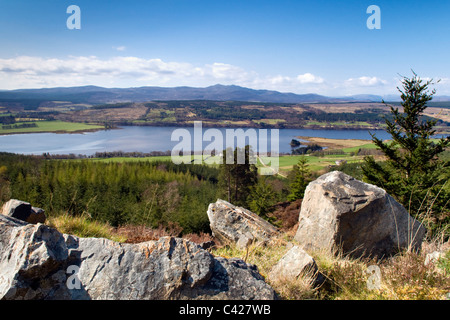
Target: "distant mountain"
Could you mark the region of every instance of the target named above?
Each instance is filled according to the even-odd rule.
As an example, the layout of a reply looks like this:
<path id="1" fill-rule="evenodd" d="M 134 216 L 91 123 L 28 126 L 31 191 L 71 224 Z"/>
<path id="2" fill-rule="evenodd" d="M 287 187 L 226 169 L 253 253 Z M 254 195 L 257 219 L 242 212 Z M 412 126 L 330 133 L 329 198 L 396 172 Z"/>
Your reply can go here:
<path id="1" fill-rule="evenodd" d="M 363 101 L 376 102 L 380 102 L 384 99 L 383 98 L 382 96 L 367 94 L 361 94 L 357 95 L 353 95 L 345 98 L 350 99 L 357 101 Z"/>
<path id="2" fill-rule="evenodd" d="M 129 101 L 140 102 L 155 100 L 199 100 L 236 101 L 270 102 L 283 103 L 291 103 L 320 102 L 324 103 L 352 101 L 354 99 L 328 97 L 316 94 L 305 94 L 283 93 L 277 91 L 265 90 L 258 90 L 232 85 L 226 85 L 216 85 L 204 88 L 188 87 L 149 87 L 127 88 L 106 88 L 94 86 L 59 88 L 31 89 L 25 89 L 5 91 L 0 91 L 0 101 L 31 100 L 70 101 L 74 103 L 86 103 L 95 104 L 125 102 Z"/>
<path id="3" fill-rule="evenodd" d="M 222 85 L 219 84 L 203 88 L 189 87 L 148 87 L 126 88 L 106 88 L 95 86 L 69 87 L 34 89 L 24 89 L 5 91 L 0 91 L 0 101 L 6 101 L 11 102 L 24 100 L 51 101 L 69 101 L 73 103 L 82 103 L 97 104 L 127 102 L 142 102 L 154 100 L 206 100 L 229 101 L 276 102 L 274 103 L 331 103 L 364 101 L 379 102 L 384 98 L 385 101 L 395 101 L 400 98 L 396 96 L 359 95 L 355 95 L 346 97 L 329 97 L 312 93 L 306 94 L 282 93 L 277 91 L 267 90 L 258 90 L 232 85 Z M 434 101 L 450 101 L 450 96 L 442 96 L 440 97 L 435 97 Z"/>

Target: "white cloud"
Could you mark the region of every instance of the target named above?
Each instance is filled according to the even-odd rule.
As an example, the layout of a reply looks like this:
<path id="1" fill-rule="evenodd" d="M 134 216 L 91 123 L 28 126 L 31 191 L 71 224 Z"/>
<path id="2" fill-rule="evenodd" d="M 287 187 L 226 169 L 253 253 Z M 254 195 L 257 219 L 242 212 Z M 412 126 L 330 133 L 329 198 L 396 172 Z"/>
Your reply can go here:
<path id="1" fill-rule="evenodd" d="M 218 83 L 239 85 L 259 89 L 267 89 L 284 91 L 303 92 L 309 91 L 308 84 L 319 85 L 323 83 L 323 79 L 310 73 L 306 73 L 293 77 L 279 75 L 273 76 L 262 76 L 255 72 L 246 70 L 238 66 L 219 62 L 198 66 L 183 62 L 169 62 L 158 59 L 146 59 L 130 56 L 113 57 L 106 59 L 101 59 L 95 56 L 70 56 L 63 59 L 20 56 L 9 59 L 0 59 L 0 89 L 6 89 L 60 86 L 71 86 L 91 84 L 102 86 L 109 86 L 126 87 L 152 85 L 173 86 L 185 85 L 196 86 L 205 86 Z"/>
<path id="2" fill-rule="evenodd" d="M 297 76 L 297 80 L 301 83 L 313 83 L 317 84 L 324 83 L 324 79 L 320 77 L 314 75 L 310 73 L 304 73 L 306 74 L 299 75 Z"/>
<path id="3" fill-rule="evenodd" d="M 126 50 L 126 47 L 124 46 L 117 46 L 119 47 L 114 47 L 112 48 L 118 51 L 122 52 Z"/>
<path id="4" fill-rule="evenodd" d="M 351 78 L 346 80 L 344 84 L 344 85 L 352 87 L 371 87 L 383 85 L 387 85 L 388 83 L 387 81 L 376 77 L 362 76 L 363 77 L 355 78 Z"/>
<path id="5" fill-rule="evenodd" d="M 23 56 L 6 59 L 0 59 L 0 89 L 37 88 L 47 87 L 93 85 L 108 87 L 165 86 L 195 86 L 200 87 L 212 85 L 219 83 L 226 85 L 238 85 L 255 89 L 264 89 L 298 93 L 315 93 L 333 96 L 339 96 L 363 93 L 369 93 L 380 94 L 399 85 L 393 80 L 388 81 L 372 76 L 363 76 L 342 81 L 330 82 L 319 76 L 309 72 L 301 73 L 297 75 L 263 75 L 251 70 L 247 70 L 239 66 L 220 62 L 202 65 L 194 65 L 186 62 L 166 61 L 159 59 L 147 59 L 131 56 L 118 56 L 105 59 L 94 56 L 69 56 L 65 58 L 48 58 Z M 442 81 L 441 86 L 448 85 L 448 81 Z"/>
<path id="6" fill-rule="evenodd" d="M 165 62 L 160 59 L 145 59 L 134 57 L 115 57 L 108 59 L 101 59 L 95 56 L 81 57 L 71 56 L 65 59 L 59 59 L 22 56 L 10 59 L 0 59 L 0 88 L 7 89 L 17 88 L 38 87 L 42 86 L 47 87 L 64 85 L 65 86 L 92 84 L 107 86 L 112 85 L 123 85 L 128 86 L 143 85 L 147 82 L 165 82 L 173 78 L 180 78 L 189 77 L 195 74 L 195 69 L 191 64 L 174 62 Z"/>

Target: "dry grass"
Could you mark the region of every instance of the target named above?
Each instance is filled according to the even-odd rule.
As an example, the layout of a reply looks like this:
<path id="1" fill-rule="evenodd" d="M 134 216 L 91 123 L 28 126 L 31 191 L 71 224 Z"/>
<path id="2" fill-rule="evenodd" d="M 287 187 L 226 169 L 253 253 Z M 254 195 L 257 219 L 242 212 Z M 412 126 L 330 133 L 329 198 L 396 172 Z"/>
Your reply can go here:
<path id="1" fill-rule="evenodd" d="M 105 238 L 110 239 L 114 241 L 122 242 L 126 239 L 119 234 L 115 233 L 114 228 L 108 224 L 93 220 L 86 215 L 77 216 L 73 216 L 66 213 L 56 216 L 48 217 L 46 223 L 51 227 L 56 229 L 62 233 L 74 235 L 80 237 L 88 237 Z"/>
<path id="2" fill-rule="evenodd" d="M 383 283 L 379 293 L 383 299 L 406 300 L 429 300 L 446 299 L 446 295 L 450 290 L 450 281 L 449 274 L 444 270 L 438 267 L 437 262 L 430 262 L 425 265 L 425 258 L 427 256 L 423 253 L 420 254 L 412 252 L 408 252 L 394 257 L 380 265 Z"/>
<path id="3" fill-rule="evenodd" d="M 317 299 L 319 289 L 314 286 L 315 280 L 314 274 L 308 273 L 300 274 L 297 278 L 293 280 L 289 278 L 280 277 L 275 280 L 271 280 L 270 284 L 276 291 L 281 298 L 287 300 L 313 300 Z"/>
<path id="4" fill-rule="evenodd" d="M 163 237 L 167 236 L 178 237 L 180 236 L 183 238 L 198 244 L 215 240 L 211 235 L 206 233 L 194 234 L 186 234 L 181 236 L 182 229 L 176 224 L 169 224 L 165 227 L 161 225 L 157 228 L 152 228 L 147 226 L 137 225 L 128 225 L 119 227 L 115 231 L 116 234 L 124 238 L 123 242 L 128 243 L 139 243 L 153 240 L 157 240 Z"/>
<path id="5" fill-rule="evenodd" d="M 436 246 L 436 242 L 425 242 L 421 252 L 405 251 L 387 259 L 378 261 L 367 259 L 354 259 L 336 252 L 332 253 L 321 251 L 311 253 L 318 265 L 321 272 L 327 279 L 327 285 L 319 293 L 318 298 L 325 299 L 349 300 L 431 300 L 446 299 L 450 289 L 449 271 L 440 266 L 443 260 L 425 263 L 427 254 L 435 250 L 444 250 L 440 252 L 448 252 L 448 243 Z M 370 266 L 379 269 L 379 284 L 375 289 L 369 287 L 368 282 L 374 274 L 368 271 Z"/>
<path id="6" fill-rule="evenodd" d="M 359 110 L 366 110 L 369 108 L 376 108 L 380 109 L 389 110 L 389 108 L 381 103 L 372 102 L 368 103 L 347 103 L 325 104 L 315 103 L 309 104 L 305 104 L 307 107 L 321 111 L 329 113 L 353 113 Z"/>
<path id="7" fill-rule="evenodd" d="M 315 299 L 320 300 L 435 300 L 447 299 L 450 288 L 450 279 L 449 275 L 450 257 L 449 245 L 435 242 L 425 242 L 422 251 L 418 253 L 410 251 L 406 251 L 384 260 L 377 261 L 366 258 L 354 259 L 337 251 L 331 252 L 324 250 L 309 252 L 316 262 L 320 273 L 324 276 L 325 282 L 319 287 L 314 286 L 314 277 L 309 274 L 300 275 L 296 280 L 285 279 L 281 276 L 276 281 L 267 277 L 273 267 L 288 250 L 287 243 L 292 241 L 293 231 L 276 240 L 273 244 L 266 246 L 254 244 L 247 249 L 239 249 L 232 245 L 223 246 L 213 249 L 212 254 L 226 258 L 237 257 L 257 266 L 260 273 L 265 277 L 267 282 L 272 286 L 282 299 L 293 300 Z M 444 258 L 425 264 L 427 254 L 436 250 L 449 253 Z M 370 272 L 371 268 L 379 269 L 379 282 L 375 288 L 370 286 L 373 280 L 374 273 Z"/>
<path id="8" fill-rule="evenodd" d="M 167 227 L 163 227 L 162 225 L 157 228 L 152 228 L 147 226 L 141 225 L 129 225 L 118 227 L 115 231 L 115 233 L 126 239 L 122 242 L 129 243 L 139 243 L 153 240 L 157 240 L 165 236 L 177 236 L 181 233 L 182 229 L 174 224 Z"/>
<path id="9" fill-rule="evenodd" d="M 365 145 L 371 142 L 371 140 L 367 140 L 347 139 L 335 139 L 315 137 L 298 137 L 300 138 L 307 141 L 311 143 L 317 144 L 323 147 L 327 147 L 330 149 L 340 149 L 358 147 L 364 145 Z"/>

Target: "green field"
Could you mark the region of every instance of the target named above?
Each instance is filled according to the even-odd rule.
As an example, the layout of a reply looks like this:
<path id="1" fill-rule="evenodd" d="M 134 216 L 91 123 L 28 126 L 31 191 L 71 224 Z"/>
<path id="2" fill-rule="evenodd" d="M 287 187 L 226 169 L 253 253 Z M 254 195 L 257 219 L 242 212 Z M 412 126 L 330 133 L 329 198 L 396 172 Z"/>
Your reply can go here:
<path id="1" fill-rule="evenodd" d="M 360 149 L 377 149 L 376 145 L 369 140 L 365 141 L 359 140 L 350 140 L 317 138 L 316 144 L 328 146 L 326 151 L 336 150 L 343 154 L 334 154 L 314 155 L 309 154 L 305 155 L 292 155 L 280 156 L 278 160 L 278 164 L 280 175 L 285 177 L 292 168 L 302 157 L 306 157 L 310 170 L 315 171 L 320 171 L 331 166 L 337 166 L 336 161 L 340 161 L 344 160 L 348 163 L 362 162 L 364 155 L 356 155 Z M 148 161 L 152 162 L 157 161 L 172 161 L 171 156 L 155 156 L 153 157 L 144 157 L 140 158 L 126 157 L 117 157 L 102 159 L 93 159 L 94 161 L 111 162 L 125 162 Z M 262 159 L 267 166 L 273 166 L 274 164 L 269 163 L 271 159 L 263 157 Z M 261 159 L 258 158 L 257 167 L 261 169 L 265 166 L 261 163 Z M 189 160 L 187 161 L 193 160 L 192 156 L 186 156 Z M 202 163 L 211 165 L 211 163 L 204 162 Z"/>
<path id="2" fill-rule="evenodd" d="M 0 125 L 0 134 L 28 133 L 45 132 L 75 132 L 91 130 L 97 130 L 105 128 L 100 125 L 96 125 L 81 123 L 76 123 L 60 121 L 35 121 L 37 127 L 24 128 L 8 129 L 3 129 Z M 17 122 L 18 126 L 24 122 Z"/>
<path id="3" fill-rule="evenodd" d="M 342 150 L 347 153 L 356 152 L 360 149 L 376 149 L 377 147 L 376 145 L 372 143 L 367 143 L 369 144 L 366 144 L 354 147 L 344 148 Z"/>
<path id="4" fill-rule="evenodd" d="M 359 156 L 353 156 L 346 154 L 344 155 L 329 155 L 322 157 L 307 155 L 303 156 L 299 155 L 289 156 L 281 156 L 279 159 L 279 166 L 281 172 L 286 172 L 292 170 L 292 166 L 298 163 L 301 157 L 306 157 L 309 168 L 313 171 L 319 171 L 329 166 L 334 166 L 338 160 L 344 160 L 348 162 L 346 163 L 358 162 L 362 161 L 363 157 Z"/>
<path id="5" fill-rule="evenodd" d="M 330 155 L 322 157 L 315 156 L 309 155 L 304 156 L 307 159 L 309 167 L 312 171 L 318 171 L 325 168 L 329 166 L 336 165 L 336 160 L 345 160 L 349 163 L 362 161 L 363 157 L 361 156 L 352 156 L 348 154 L 343 155 Z M 142 158 L 129 157 L 96 158 L 92 159 L 92 161 L 107 162 L 142 162 L 149 161 L 147 162 L 166 161 L 172 161 L 171 156 L 156 156 L 152 157 L 140 157 Z M 279 166 L 280 172 L 283 176 L 292 169 L 293 165 L 297 164 L 299 160 L 303 156 L 299 155 L 292 156 L 279 156 Z M 257 167 L 262 168 L 263 166 L 258 159 Z M 185 157 L 191 157 L 190 155 Z M 265 162 L 268 159 L 264 159 Z M 270 166 L 270 163 L 267 164 Z"/>

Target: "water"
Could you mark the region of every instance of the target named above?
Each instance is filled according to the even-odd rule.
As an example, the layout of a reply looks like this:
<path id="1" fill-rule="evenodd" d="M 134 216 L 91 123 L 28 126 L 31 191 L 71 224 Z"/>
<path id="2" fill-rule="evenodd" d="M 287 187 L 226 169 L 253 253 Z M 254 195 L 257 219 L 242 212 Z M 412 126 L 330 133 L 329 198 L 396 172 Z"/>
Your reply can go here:
<path id="1" fill-rule="evenodd" d="M 127 126 L 120 129 L 72 134 L 43 133 L 21 134 L 0 136 L 0 151 L 22 154 L 32 154 L 39 155 L 44 153 L 57 154 L 77 154 L 92 155 L 96 152 L 107 152 L 116 151 L 133 152 L 170 151 L 180 142 L 171 140 L 172 132 L 177 129 L 186 129 L 193 139 L 194 135 L 194 128 L 134 126 Z M 298 136 L 343 139 L 371 139 L 369 132 L 365 130 L 331 130 L 321 129 L 317 130 L 305 129 L 279 129 L 279 152 L 290 152 L 291 148 L 289 144 L 292 139 L 298 139 Z M 378 138 L 389 139 L 390 137 L 385 131 L 377 130 L 376 134 Z M 260 130 L 255 129 L 260 141 L 264 143 Z M 205 141 L 202 146 L 204 150 L 211 142 Z M 224 138 L 226 135 L 225 128 L 219 129 Z M 271 136 L 271 130 L 267 129 L 268 141 Z M 209 129 L 203 127 L 203 132 Z M 270 142 L 267 149 L 270 151 Z M 244 131 L 248 129 L 243 127 Z"/>

